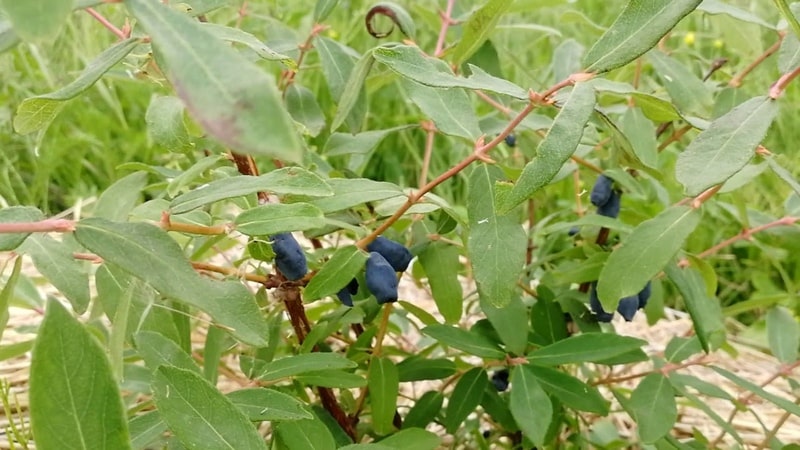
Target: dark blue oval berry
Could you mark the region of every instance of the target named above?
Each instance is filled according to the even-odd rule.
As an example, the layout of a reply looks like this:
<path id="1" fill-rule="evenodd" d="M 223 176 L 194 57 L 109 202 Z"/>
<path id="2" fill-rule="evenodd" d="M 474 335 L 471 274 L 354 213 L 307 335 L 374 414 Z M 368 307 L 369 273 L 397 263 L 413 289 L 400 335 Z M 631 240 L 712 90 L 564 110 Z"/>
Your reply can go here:
<path id="1" fill-rule="evenodd" d="M 505 144 L 512 148 L 516 146 L 516 138 L 514 134 L 510 134 L 505 137 Z"/>
<path id="2" fill-rule="evenodd" d="M 407 248 L 401 244 L 381 236 L 380 236 L 366 246 L 369 252 L 377 252 L 386 259 L 396 272 L 402 272 L 406 270 L 413 256 Z"/>
<path id="3" fill-rule="evenodd" d="M 491 380 L 492 383 L 498 392 L 502 392 L 507 390 L 509 385 L 509 372 L 506 368 L 493 373 Z"/>
<path id="4" fill-rule="evenodd" d="M 610 322 L 613 317 L 613 313 L 609 313 L 603 310 L 602 305 L 599 300 L 595 287 L 595 284 L 593 283 L 590 289 L 589 295 L 590 305 L 591 310 L 594 314 L 598 322 Z"/>
<path id="5" fill-rule="evenodd" d="M 590 194 L 590 200 L 593 205 L 597 207 L 603 206 L 610 200 L 613 189 L 613 180 L 601 173 L 597 179 Z"/>
<path id="6" fill-rule="evenodd" d="M 617 310 L 624 319 L 629 322 L 632 321 L 636 313 L 639 308 L 639 303 L 638 294 L 633 296 L 625 297 L 620 300 L 618 305 Z"/>
<path id="7" fill-rule="evenodd" d="M 641 310 L 646 306 L 651 295 L 651 283 L 652 282 L 648 281 L 644 288 L 639 292 L 638 297 L 638 306 Z"/>
<path id="8" fill-rule="evenodd" d="M 370 252 L 370 256 L 366 263 L 365 274 L 365 279 L 367 288 L 376 298 L 379 304 L 396 302 L 398 298 L 398 281 L 396 271 L 383 256 L 376 252 Z"/>
<path id="9" fill-rule="evenodd" d="M 568 234 L 569 236 L 573 236 L 577 235 L 580 231 L 580 228 L 577 226 L 573 226 L 568 230 Z"/>
<path id="10" fill-rule="evenodd" d="M 612 218 L 618 217 L 620 211 L 621 203 L 621 191 L 613 190 L 609 199 L 606 203 L 598 207 L 597 212 L 600 215 Z"/>
<path id="11" fill-rule="evenodd" d="M 275 264 L 280 272 L 289 280 L 295 281 L 305 276 L 308 270 L 306 257 L 302 249 L 291 233 L 282 233 L 271 236 L 273 250 L 275 254 Z"/>
<path id="12" fill-rule="evenodd" d="M 353 305 L 352 295 L 350 291 L 347 287 L 343 287 L 336 295 L 341 303 L 351 308 Z"/>

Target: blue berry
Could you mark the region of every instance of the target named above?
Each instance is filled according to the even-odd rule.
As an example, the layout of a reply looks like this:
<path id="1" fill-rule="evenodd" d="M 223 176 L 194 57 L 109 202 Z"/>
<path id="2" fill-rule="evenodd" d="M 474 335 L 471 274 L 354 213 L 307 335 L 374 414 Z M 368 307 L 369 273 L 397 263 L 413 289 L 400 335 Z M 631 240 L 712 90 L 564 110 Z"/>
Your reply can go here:
<path id="1" fill-rule="evenodd" d="M 603 310 L 602 306 L 597 295 L 595 287 L 595 283 L 592 283 L 589 294 L 590 304 L 591 311 L 594 313 L 598 322 L 610 322 L 613 317 L 613 313 L 609 313 Z"/>
<path id="2" fill-rule="evenodd" d="M 308 270 L 306 257 L 302 249 L 291 233 L 282 233 L 271 236 L 273 250 L 275 254 L 275 264 L 280 272 L 289 280 L 295 281 L 305 276 Z"/>
<path id="3" fill-rule="evenodd" d="M 398 298 L 398 280 L 395 270 L 383 256 L 376 252 L 370 252 L 370 256 L 366 263 L 365 274 L 365 279 L 367 288 L 376 298 L 379 304 L 396 302 Z"/>
<path id="4" fill-rule="evenodd" d="M 407 248 L 401 244 L 381 236 L 379 236 L 367 246 L 367 251 L 380 253 L 396 272 L 402 272 L 406 270 L 413 256 Z"/>
<path id="5" fill-rule="evenodd" d="M 632 321 L 636 313 L 639 308 L 639 302 L 638 295 L 634 295 L 620 299 L 617 310 L 624 319 L 629 322 Z"/>
<path id="6" fill-rule="evenodd" d="M 613 184 L 614 180 L 601 173 L 597 179 L 590 194 L 590 200 L 593 205 L 597 207 L 600 207 L 606 204 L 611 199 Z"/>
<path id="7" fill-rule="evenodd" d="M 498 392 L 502 392 L 507 390 L 509 385 L 509 372 L 506 368 L 493 373 L 491 380 L 492 383 Z"/>
<path id="8" fill-rule="evenodd" d="M 516 138 L 514 134 L 510 134 L 505 137 L 505 142 L 508 146 L 513 148 L 514 147 L 516 146 Z"/>
<path id="9" fill-rule="evenodd" d="M 621 192 L 617 190 L 613 190 L 608 201 L 604 204 L 598 207 L 597 212 L 600 215 L 612 218 L 616 218 L 619 214 L 621 205 Z"/>
<path id="10" fill-rule="evenodd" d="M 644 288 L 639 292 L 638 297 L 638 306 L 641 310 L 646 306 L 649 299 L 651 295 L 651 283 L 652 282 L 648 281 Z"/>

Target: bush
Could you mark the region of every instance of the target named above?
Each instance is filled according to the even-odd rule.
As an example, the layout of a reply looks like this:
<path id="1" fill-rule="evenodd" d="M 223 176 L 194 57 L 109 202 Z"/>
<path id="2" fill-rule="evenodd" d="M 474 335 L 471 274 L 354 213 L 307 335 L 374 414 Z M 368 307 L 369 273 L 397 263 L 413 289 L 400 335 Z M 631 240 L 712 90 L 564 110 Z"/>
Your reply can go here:
<path id="1" fill-rule="evenodd" d="M 319 1 L 309 2 L 245 3 L 237 10 L 222 0 L 195 0 L 168 4 L 155 0 L 125 0 L 122 5 L 30 0 L 5 3 L 0 43 L 20 58 L 57 37 L 73 9 L 84 10 L 120 39 L 90 61 L 71 83 L 15 104 L 14 135 L 52 135 L 62 109 L 78 114 L 93 105 L 74 102 L 105 76 L 124 77 L 150 98 L 147 110 L 123 112 L 145 123 L 151 157 L 116 168 L 120 174 L 95 201 L 59 216 L 24 203 L 0 209 L 0 249 L 15 258 L 0 297 L 5 312 L 25 279 L 21 260 L 27 257 L 69 303 L 49 299 L 32 350 L 30 408 L 36 448 L 412 448 L 711 447 L 745 440 L 731 425 L 737 411 L 724 418 L 703 403 L 703 398 L 721 397 L 737 408 L 747 408 L 722 389 L 683 371 L 704 364 L 743 389 L 797 416 L 797 401 L 766 392 L 758 383 L 711 364 L 705 353 L 733 350 L 727 317 L 753 325 L 782 366 L 773 379 L 789 376 L 799 364 L 794 278 L 800 186 L 780 153 L 791 154 L 792 126 L 785 126 L 782 95 L 800 70 L 797 36 L 800 25 L 784 0 L 751 12 L 720 2 L 680 0 L 637 2 L 449 2 L 439 18 L 434 5 Z M 685 308 L 695 328 L 689 336 L 675 336 L 661 353 L 645 353 L 643 340 L 614 333 L 626 324 L 606 311 L 617 311 L 629 322 L 641 307 L 652 325 L 668 306 Z M 700 409 L 721 429 L 717 436 L 677 432 L 679 403 Z M 733 22 L 749 40 L 773 45 L 764 51 L 740 40 L 729 51 L 714 38 Z M 618 410 L 637 423 L 635 436 L 609 429 L 603 418 Z M 763 423 L 765 447 L 780 448 L 780 422 Z M 405 296 L 413 282 L 432 295 L 433 304 Z M 770 54 L 779 50 L 778 71 L 763 69 Z M 20 172 L 6 158 L 4 174 Z"/>

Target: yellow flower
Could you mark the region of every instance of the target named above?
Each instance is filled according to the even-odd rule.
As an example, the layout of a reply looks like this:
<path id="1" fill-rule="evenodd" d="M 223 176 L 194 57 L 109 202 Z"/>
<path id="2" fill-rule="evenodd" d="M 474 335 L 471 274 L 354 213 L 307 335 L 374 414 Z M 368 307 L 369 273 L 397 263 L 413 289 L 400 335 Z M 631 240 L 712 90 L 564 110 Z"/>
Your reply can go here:
<path id="1" fill-rule="evenodd" d="M 724 43 L 722 39 L 715 39 L 713 43 L 713 47 L 719 49 L 723 47 L 724 45 Z"/>
<path id="2" fill-rule="evenodd" d="M 684 43 L 689 46 L 690 46 L 694 45 L 696 36 L 694 32 L 687 32 L 685 36 L 684 37 Z"/>

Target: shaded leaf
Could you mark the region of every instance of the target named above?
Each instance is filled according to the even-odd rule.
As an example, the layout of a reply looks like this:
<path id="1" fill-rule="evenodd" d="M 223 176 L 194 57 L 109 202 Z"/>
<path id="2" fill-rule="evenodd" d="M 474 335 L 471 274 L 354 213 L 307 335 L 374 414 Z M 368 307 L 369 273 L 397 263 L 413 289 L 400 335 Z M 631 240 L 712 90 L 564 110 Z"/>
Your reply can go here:
<path id="1" fill-rule="evenodd" d="M 467 21 L 462 25 L 463 33 L 459 42 L 452 51 L 453 66 L 459 66 L 477 51 L 488 38 L 502 16 L 513 2 L 513 0 L 490 0 L 471 14 Z"/>
<path id="2" fill-rule="evenodd" d="M 619 299 L 638 294 L 653 277 L 658 274 L 680 249 L 688 236 L 699 224 L 701 216 L 699 211 L 687 206 L 673 206 L 663 211 L 655 217 L 639 224 L 623 242 L 623 244 L 612 252 L 601 271 L 597 286 L 597 293 L 605 311 L 612 311 L 616 310 Z M 629 269 L 636 266 L 636 270 Z"/>
<path id="3" fill-rule="evenodd" d="M 718 299 L 709 297 L 702 276 L 697 270 L 690 267 L 683 269 L 669 263 L 663 270 L 679 290 L 692 320 L 696 334 L 703 348 L 707 352 L 720 347 L 724 343 L 726 336 L 723 314 Z"/>
<path id="4" fill-rule="evenodd" d="M 583 333 L 556 342 L 552 344 L 529 353 L 527 357 L 531 363 L 548 366 L 586 362 L 596 362 L 611 358 L 638 349 L 647 343 L 645 341 L 630 337 L 604 333 Z"/>
<path id="5" fill-rule="evenodd" d="M 714 102 L 710 88 L 685 65 L 677 60 L 658 51 L 654 51 L 648 55 L 656 72 L 659 76 L 675 106 L 684 113 L 689 113 L 706 117 L 711 109 Z"/>
<path id="6" fill-rule="evenodd" d="M 444 325 L 429 325 L 422 330 L 423 333 L 437 340 L 441 344 L 450 346 L 476 356 L 486 358 L 501 359 L 505 357 L 505 353 L 491 340 L 483 335 L 470 331 L 466 331 L 462 329 Z"/>
<path id="7" fill-rule="evenodd" d="M 480 402 L 483 396 L 483 393 L 489 382 L 487 373 L 482 367 L 475 367 L 464 373 L 458 381 L 451 395 L 445 412 L 445 416 L 442 422 L 448 433 L 455 433 L 469 414 L 473 412 Z"/>
<path id="8" fill-rule="evenodd" d="M 154 410 L 132 417 L 129 422 L 129 427 L 131 438 L 131 445 L 133 449 L 145 449 L 150 447 L 156 441 L 161 438 L 167 430 L 167 426 L 162 419 L 158 411 Z"/>
<path id="9" fill-rule="evenodd" d="M 668 379 L 660 373 L 655 373 L 644 377 L 631 395 L 629 406 L 633 417 L 638 425 L 638 433 L 641 440 L 645 443 L 653 443 L 668 433 L 674 425 L 678 417 L 677 407 L 674 397 L 674 391 Z"/>
<path id="10" fill-rule="evenodd" d="M 84 313 L 89 305 L 90 295 L 88 273 L 84 265 L 84 261 L 77 260 L 73 257 L 74 245 L 70 245 L 66 242 L 59 242 L 45 234 L 36 234 L 27 239 L 20 248 L 20 251 L 30 255 L 38 271 L 69 300 L 74 310 L 79 314 Z"/>
<path id="11" fill-rule="evenodd" d="M 154 95 L 151 99 L 145 117 L 148 135 L 156 145 L 162 146 L 168 150 L 176 152 L 186 152 L 192 149 L 193 145 L 184 121 L 184 104 L 179 98 L 171 96 L 158 96 Z"/>
<path id="12" fill-rule="evenodd" d="M 193 358 L 176 343 L 159 333 L 150 331 L 143 331 L 136 333 L 135 338 L 136 348 L 144 361 L 147 368 L 154 372 L 161 366 L 170 366 L 199 373 L 200 370 Z"/>
<path id="13" fill-rule="evenodd" d="M 63 25 L 73 8 L 75 0 L 63 0 L 54 2 L 50 0 L 27 0 L 23 1 L 13 0 L 3 0 L 0 4 L 5 14 L 13 24 L 14 31 L 25 41 L 32 41 L 53 40 L 59 33 Z"/>
<path id="14" fill-rule="evenodd" d="M 454 374 L 456 371 L 456 365 L 452 360 L 441 358 L 430 359 L 416 355 L 403 359 L 397 366 L 400 382 L 442 379 Z"/>
<path id="15" fill-rule="evenodd" d="M 720 367 L 711 366 L 712 369 L 738 386 L 760 397 L 773 403 L 791 414 L 800 417 L 800 407 L 793 401 L 771 393 L 756 384 Z"/>
<path id="16" fill-rule="evenodd" d="M 324 21 L 327 17 L 335 8 L 338 4 L 340 0 L 318 0 L 316 3 L 313 15 L 314 22 L 318 23 Z"/>
<path id="17" fill-rule="evenodd" d="M 30 372 L 30 398 L 32 429 L 36 436 L 37 448 L 130 449 L 128 426 L 120 394 L 109 363 L 104 351 L 94 337 L 55 300 L 50 300 L 47 305 L 45 317 L 38 331 L 33 351 Z"/>
<path id="18" fill-rule="evenodd" d="M 595 104 L 595 94 L 591 84 L 577 83 L 571 92 L 566 102 L 557 115 L 545 138 L 536 149 L 536 154 L 526 166 L 510 192 L 505 194 L 499 201 L 500 205 L 499 213 L 506 213 L 546 185 L 552 180 L 577 148 L 583 135 L 584 128 L 594 110 Z"/>
<path id="19" fill-rule="evenodd" d="M 479 126 L 477 117 L 473 109 L 469 98 L 463 89 L 441 89 L 433 88 L 411 81 L 404 79 L 402 84 L 412 101 L 419 107 L 422 112 L 434 122 L 438 131 L 448 135 L 457 136 L 473 141 L 482 134 Z"/>
<path id="20" fill-rule="evenodd" d="M 295 231 L 302 231 L 325 226 L 325 221 L 322 212 L 316 207 L 307 203 L 293 203 L 289 204 L 279 203 L 271 203 L 262 205 L 245 211 L 238 215 L 234 221 L 237 231 L 250 236 L 260 236 Z"/>
<path id="21" fill-rule="evenodd" d="M 460 253 L 458 248 L 440 241 L 432 243 L 418 255 L 419 261 L 425 271 L 432 294 L 437 307 L 447 323 L 455 323 L 461 318 L 463 306 L 463 295 L 462 288 L 457 276 L 462 265 L 459 259 Z"/>
<path id="22" fill-rule="evenodd" d="M 361 388 L 367 385 L 367 380 L 363 377 L 359 375 L 339 370 L 324 370 L 320 371 L 308 372 L 294 377 L 298 382 L 306 385 L 345 389 Z"/>
<path id="23" fill-rule="evenodd" d="M 247 449 L 266 449 L 266 444 L 246 415 L 226 397 L 199 374 L 195 372 L 168 366 L 161 366 L 155 373 L 152 385 L 155 403 L 161 416 L 184 446 L 191 448 L 209 448 L 238 450 Z"/>
<path id="24" fill-rule="evenodd" d="M 261 58 L 268 60 L 283 62 L 288 68 L 293 69 L 297 68 L 295 61 L 290 58 L 271 49 L 255 36 L 240 29 L 209 22 L 201 22 L 203 29 L 209 32 L 216 37 L 221 40 L 243 44 L 255 52 Z"/>
<path id="25" fill-rule="evenodd" d="M 530 372 L 539 382 L 544 390 L 557 398 L 565 405 L 576 410 L 591 412 L 604 416 L 608 414 L 609 410 L 609 404 L 603 397 L 596 388 L 560 370 L 541 366 L 531 365 L 526 367 Z"/>
<path id="26" fill-rule="evenodd" d="M 390 434 L 394 429 L 393 421 L 397 404 L 397 397 L 399 389 L 399 380 L 397 368 L 389 358 L 385 357 L 372 358 L 367 379 L 369 390 L 370 402 L 372 418 L 372 425 L 375 432 L 380 435 Z"/>
<path id="27" fill-rule="evenodd" d="M 775 306 L 769 310 L 766 316 L 766 321 L 768 340 L 771 352 L 779 360 L 784 363 L 794 363 L 798 358 L 798 346 L 800 346 L 800 327 L 796 319 L 788 309 L 780 306 Z"/>
<path id="28" fill-rule="evenodd" d="M 407 413 L 403 421 L 403 429 L 418 427 L 423 429 L 437 417 L 441 411 L 444 399 L 443 394 L 437 391 L 428 391 L 423 394 L 415 403 L 413 407 Z"/>
<path id="29" fill-rule="evenodd" d="M 304 126 L 310 136 L 315 137 L 325 128 L 326 124 L 325 116 L 320 107 L 313 92 L 295 82 L 286 89 L 285 100 L 287 109 L 292 118 Z"/>
<path id="30" fill-rule="evenodd" d="M 356 363 L 345 358 L 339 354 L 331 353 L 316 353 L 311 353 L 289 356 L 265 364 L 257 378 L 262 381 L 272 381 L 309 372 L 324 370 L 345 369 L 350 369 L 356 367 Z"/>
<path id="31" fill-rule="evenodd" d="M 332 188 L 334 196 L 311 201 L 310 203 L 318 207 L 325 213 L 329 213 L 345 209 L 365 203 L 404 195 L 400 187 L 392 183 L 375 181 L 363 178 L 346 179 L 340 178 L 327 180 L 328 185 Z"/>
<path id="32" fill-rule="evenodd" d="M 276 424 L 274 428 L 277 437 L 284 447 L 290 450 L 335 450 L 337 446 L 333 436 L 326 426 L 322 421 L 316 418 L 291 421 L 286 421 Z"/>
<path id="33" fill-rule="evenodd" d="M 759 96 L 751 99 L 739 105 L 729 112 L 713 121 L 710 126 L 699 134 L 679 156 L 676 163 L 676 177 L 685 187 L 686 196 L 695 196 L 710 187 L 723 182 L 740 170 L 751 160 L 757 147 L 764 137 L 778 111 L 778 103 L 766 96 Z"/>
<path id="34" fill-rule="evenodd" d="M 143 171 L 139 171 L 130 174 L 120 179 L 104 190 L 98 199 L 93 212 L 93 216 L 115 221 L 126 221 L 129 214 L 139 200 L 147 183 L 147 173 Z"/>
<path id="35" fill-rule="evenodd" d="M 64 106 L 66 101 L 76 97 L 88 89 L 110 69 L 124 58 L 142 41 L 138 38 L 130 38 L 119 42 L 104 51 L 93 60 L 73 82 L 51 93 L 28 98 L 19 105 L 14 121 L 14 128 L 17 133 L 26 134 L 46 128 L 52 121 Z M 6 3 L 27 3 L 14 0 L 5 0 Z"/>
<path id="36" fill-rule="evenodd" d="M 510 410 L 522 433 L 538 446 L 543 446 L 546 434 L 552 420 L 553 412 L 553 406 L 550 399 L 530 367 L 526 365 L 517 365 L 511 371 L 511 382 L 512 386 L 509 401 Z"/>
<path id="37" fill-rule="evenodd" d="M 326 296 L 335 294 L 344 287 L 362 270 L 368 257 L 365 252 L 353 245 L 338 247 L 334 253 L 311 280 L 303 292 L 304 301 L 309 302 Z"/>
<path id="38" fill-rule="evenodd" d="M 304 147 L 295 131 L 293 122 L 283 106 L 273 79 L 258 67 L 214 35 L 200 23 L 162 3 L 145 0 L 125 0 L 127 8 L 150 35 L 152 48 L 159 65 L 194 119 L 212 136 L 237 151 L 292 161 L 301 161 Z"/>
<path id="39" fill-rule="evenodd" d="M 509 303 L 501 308 L 497 308 L 484 298 L 480 298 L 480 307 L 504 344 L 507 351 L 519 355 L 523 355 L 528 343 L 528 312 L 526 307 L 518 295 L 514 295 Z"/>
<path id="40" fill-rule="evenodd" d="M 227 394 L 227 398 L 235 405 L 252 421 L 280 421 L 310 419 L 314 416 L 307 410 L 305 404 L 293 396 L 269 388 L 250 388 L 233 391 Z"/>
<path id="41" fill-rule="evenodd" d="M 334 101 L 339 102 L 344 91 L 346 83 L 359 56 L 354 50 L 336 41 L 322 37 L 317 37 L 314 42 L 322 67 L 322 71 Z M 362 87 L 357 99 L 345 121 L 351 133 L 359 133 L 361 125 L 368 108 L 365 91 Z"/>
<path id="42" fill-rule="evenodd" d="M 433 433 L 420 428 L 407 428 L 395 433 L 380 441 L 380 445 L 387 446 L 399 450 L 409 449 L 422 450 L 434 450 L 438 448 L 441 441 L 440 437 Z"/>
<path id="43" fill-rule="evenodd" d="M 635 59 L 651 48 L 684 17 L 690 13 L 700 4 L 701 0 L 652 0 L 643 2 L 630 2 L 604 34 L 587 53 L 584 60 L 587 72 L 603 73 L 622 66 Z"/>
<path id="44" fill-rule="evenodd" d="M 341 95 L 335 115 L 331 125 L 331 130 L 336 130 L 342 125 L 358 102 L 363 95 L 364 84 L 375 60 L 372 52 L 366 52 L 353 67 L 350 73 Z"/>

